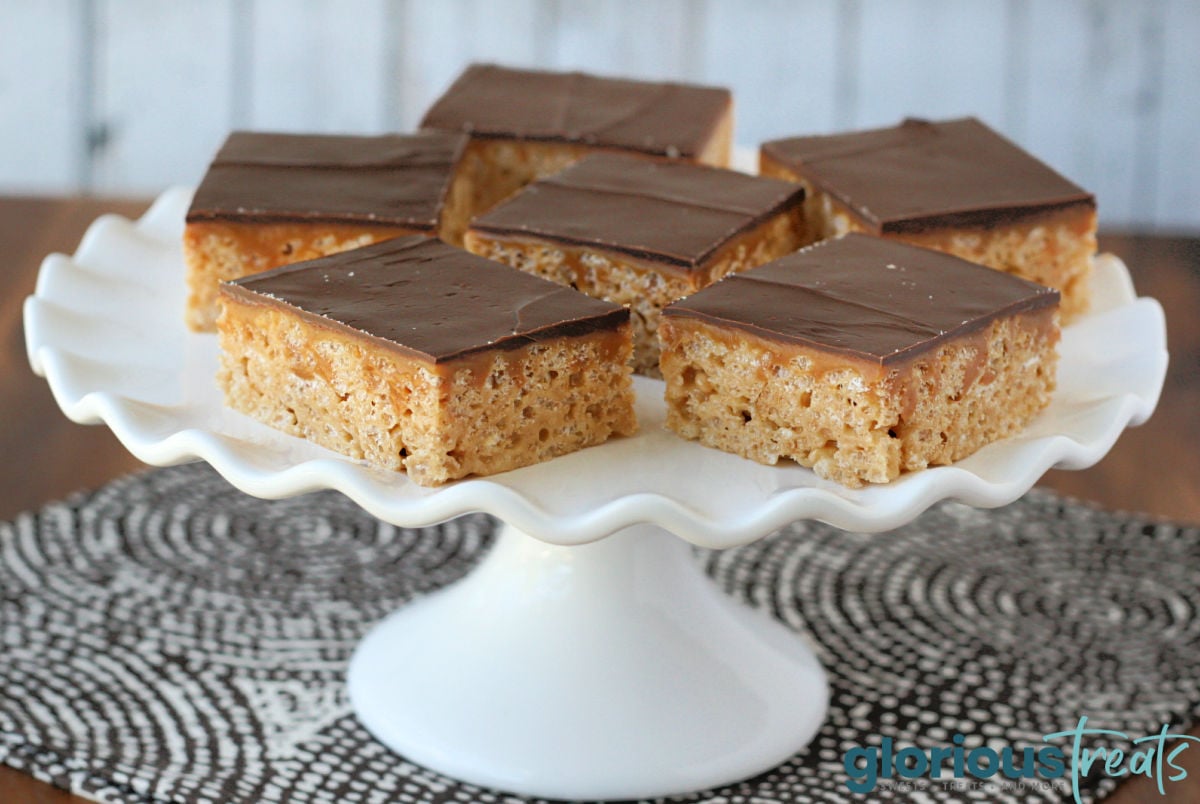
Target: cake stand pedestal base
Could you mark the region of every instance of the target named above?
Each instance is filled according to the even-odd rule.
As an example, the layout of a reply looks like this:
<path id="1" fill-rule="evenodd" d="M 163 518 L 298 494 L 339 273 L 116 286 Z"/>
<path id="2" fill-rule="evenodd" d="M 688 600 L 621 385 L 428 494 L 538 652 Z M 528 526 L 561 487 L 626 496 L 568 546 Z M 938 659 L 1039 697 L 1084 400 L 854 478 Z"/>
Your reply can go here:
<path id="1" fill-rule="evenodd" d="M 656 526 L 638 525 L 580 547 L 550 545 L 505 525 L 492 551 L 469 576 L 394 613 L 373 630 L 358 647 L 349 667 L 349 694 L 355 713 L 374 737 L 412 761 L 466 782 L 525 795 L 572 799 L 620 799 L 662 796 L 704 789 L 749 777 L 781 763 L 810 741 L 825 717 L 829 694 L 824 672 L 802 638 L 772 619 L 727 597 L 704 575 L 685 542 Z"/>

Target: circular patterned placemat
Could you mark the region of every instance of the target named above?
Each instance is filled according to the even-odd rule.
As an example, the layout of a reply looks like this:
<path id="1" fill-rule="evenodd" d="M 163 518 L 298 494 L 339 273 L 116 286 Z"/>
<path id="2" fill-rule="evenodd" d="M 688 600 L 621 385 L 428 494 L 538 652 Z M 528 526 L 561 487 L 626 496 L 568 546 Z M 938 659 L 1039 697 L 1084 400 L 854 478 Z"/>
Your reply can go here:
<path id="1" fill-rule="evenodd" d="M 355 644 L 378 619 L 414 597 L 460 578 L 489 546 L 495 521 L 479 514 L 427 529 L 403 529 L 378 522 L 333 491 L 269 502 L 242 495 L 201 463 L 140 473 L 0 527 L 0 761 L 88 797 L 111 802 L 509 802 L 521 800 L 460 784 L 402 760 L 377 743 L 352 718 L 344 692 L 345 665 Z M 891 534 L 860 535 L 802 522 L 744 548 L 696 555 L 719 585 L 734 596 L 768 612 L 812 641 L 831 678 L 832 700 L 828 721 L 809 748 L 771 772 L 735 785 L 678 800 L 716 804 L 856 800 L 846 785 L 845 751 L 884 740 L 929 749 L 963 733 L 970 744 L 1040 746 L 1042 735 L 1072 728 L 1085 713 L 1092 725 L 1143 735 L 1189 723 L 1200 696 L 1200 531 L 1106 512 L 1035 490 L 1014 505 L 988 512 L 946 503 Z M 1060 801 L 1071 796 L 1064 783 L 964 785 L 950 780 L 899 784 L 884 780 L 869 797 L 881 801 Z M 1116 785 L 1102 771 L 1080 780 L 1080 800 L 1096 801 Z"/>

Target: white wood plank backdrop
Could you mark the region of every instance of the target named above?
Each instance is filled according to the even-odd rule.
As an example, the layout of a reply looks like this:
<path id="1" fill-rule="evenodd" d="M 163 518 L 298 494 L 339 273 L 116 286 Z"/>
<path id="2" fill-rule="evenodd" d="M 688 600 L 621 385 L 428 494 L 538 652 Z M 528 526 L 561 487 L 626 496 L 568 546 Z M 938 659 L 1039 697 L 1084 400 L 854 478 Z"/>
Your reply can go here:
<path id="1" fill-rule="evenodd" d="M 1181 0 L 576 0 L 0 0 L 0 192 L 150 195 L 171 184 L 195 182 L 229 128 L 362 132 L 411 129 L 431 100 L 472 60 L 722 84 L 735 92 L 739 142 L 751 145 L 770 137 L 890 124 L 905 116 L 978 115 L 1098 195 L 1103 226 L 1200 233 L 1200 2 Z"/>

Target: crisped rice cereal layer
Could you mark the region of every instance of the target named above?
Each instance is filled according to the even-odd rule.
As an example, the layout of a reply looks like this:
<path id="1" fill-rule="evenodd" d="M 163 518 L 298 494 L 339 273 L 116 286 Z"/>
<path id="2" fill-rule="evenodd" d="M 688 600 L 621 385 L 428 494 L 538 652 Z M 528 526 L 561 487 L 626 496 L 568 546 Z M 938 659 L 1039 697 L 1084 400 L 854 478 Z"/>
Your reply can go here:
<path id="1" fill-rule="evenodd" d="M 230 406 L 271 426 L 375 466 L 405 472 L 420 485 L 436 485 L 471 475 L 488 475 L 539 462 L 637 430 L 628 362 L 631 348 L 627 323 L 617 330 L 537 342 L 518 349 L 477 354 L 443 364 L 422 361 L 363 337 L 316 325 L 287 311 L 225 297 L 219 327 L 221 354 L 219 380 Z"/>
<path id="2" fill-rule="evenodd" d="M 770 465 L 789 458 L 825 477 L 851 487 L 891 481 L 904 472 L 960 460 L 989 443 L 1016 433 L 1049 403 L 1055 384 L 1057 327 L 1054 309 L 997 319 L 984 330 L 951 341 L 907 363 L 887 369 L 817 349 L 780 342 L 687 319 L 665 318 L 660 328 L 663 373 L 666 380 L 667 426 L 678 435 Z"/>

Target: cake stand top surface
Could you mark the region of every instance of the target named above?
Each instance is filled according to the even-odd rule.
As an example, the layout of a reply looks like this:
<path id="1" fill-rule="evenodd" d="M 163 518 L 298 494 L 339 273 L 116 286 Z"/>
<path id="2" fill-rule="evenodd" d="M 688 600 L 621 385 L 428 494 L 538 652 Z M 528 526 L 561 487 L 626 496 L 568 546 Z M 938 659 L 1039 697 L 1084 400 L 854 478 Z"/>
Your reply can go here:
<path id="1" fill-rule="evenodd" d="M 856 532 L 897 528 L 943 498 L 987 508 L 1019 499 L 1049 467 L 1084 468 L 1102 459 L 1125 427 L 1141 423 L 1154 411 L 1168 366 L 1163 311 L 1154 299 L 1136 297 L 1127 268 L 1113 255 L 1100 255 L 1096 262 L 1093 311 L 1063 330 L 1058 390 L 1050 406 L 1019 435 L 992 444 L 957 464 L 911 473 L 889 484 L 854 490 L 817 478 L 810 470 L 794 465 L 765 466 L 681 439 L 665 430 L 661 381 L 635 379 L 640 432 L 537 465 L 486 478 L 468 479 L 437 488 L 419 487 L 402 474 L 381 471 L 267 427 L 224 407 L 216 382 L 216 337 L 188 332 L 183 322 L 185 288 L 180 236 L 192 191 L 182 188 L 166 191 L 138 222 L 106 215 L 90 226 L 74 256 L 49 255 L 41 267 L 35 294 L 25 301 L 25 335 L 31 366 L 46 378 L 59 406 L 74 422 L 105 423 L 137 458 L 157 466 L 204 459 L 243 492 L 272 499 L 324 488 L 338 489 L 377 517 L 402 526 L 426 525 L 472 511 L 486 511 L 545 541 L 562 544 L 584 543 L 637 523 L 653 523 L 699 545 L 721 548 L 747 543 L 797 519 L 816 519 Z"/>

